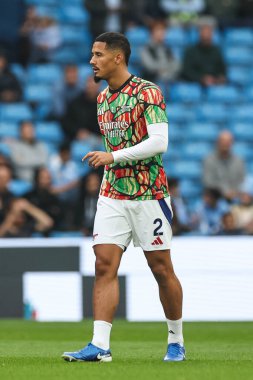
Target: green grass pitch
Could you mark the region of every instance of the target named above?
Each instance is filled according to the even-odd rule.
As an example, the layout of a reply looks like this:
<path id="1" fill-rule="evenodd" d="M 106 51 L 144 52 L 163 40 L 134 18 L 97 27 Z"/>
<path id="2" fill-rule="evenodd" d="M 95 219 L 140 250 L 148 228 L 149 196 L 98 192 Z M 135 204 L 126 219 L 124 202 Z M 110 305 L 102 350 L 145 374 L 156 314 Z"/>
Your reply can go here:
<path id="1" fill-rule="evenodd" d="M 34 380 L 38 379 L 59 380 L 115 379 L 120 380 L 130 379 L 145 380 L 149 379 L 192 380 L 216 380 L 223 379 L 248 380 L 253 379 L 253 322 L 239 323 L 184 323 L 184 331 L 187 354 L 187 361 L 178 363 L 166 363 L 161 360 L 165 354 L 167 329 L 166 323 L 131 323 L 123 321 L 115 321 L 113 325 L 111 347 L 113 355 L 113 363 L 72 363 L 66 362 L 60 358 L 63 351 L 80 349 L 90 340 L 92 329 L 92 321 L 87 321 L 80 323 L 43 323 L 18 320 L 0 320 L 0 380 L 7 380 L 11 379 L 20 380 Z"/>

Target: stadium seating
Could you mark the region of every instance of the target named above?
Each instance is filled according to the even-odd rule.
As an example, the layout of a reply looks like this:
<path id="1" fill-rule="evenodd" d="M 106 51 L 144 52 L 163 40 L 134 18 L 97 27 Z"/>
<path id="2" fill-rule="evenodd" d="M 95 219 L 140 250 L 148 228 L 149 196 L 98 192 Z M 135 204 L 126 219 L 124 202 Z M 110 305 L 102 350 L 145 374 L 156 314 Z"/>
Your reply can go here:
<path id="1" fill-rule="evenodd" d="M 225 31 L 224 35 L 224 39 L 227 46 L 236 46 L 234 45 L 243 46 L 248 46 L 253 47 L 253 30 L 249 28 L 239 28 L 241 29 L 235 28 L 229 28 Z"/>
<path id="2" fill-rule="evenodd" d="M 222 85 L 218 86 L 212 86 L 207 89 L 207 101 L 209 102 L 213 102 L 234 103 L 238 103 L 242 101 L 243 97 L 243 96 L 239 90 L 235 86 L 227 85 Z"/>
<path id="3" fill-rule="evenodd" d="M 246 85 L 249 83 L 251 71 L 248 67 L 234 66 L 229 66 L 228 68 L 227 75 L 229 82 L 233 83 L 231 84 L 239 85 L 241 86 Z"/>
<path id="4" fill-rule="evenodd" d="M 149 40 L 149 32 L 146 27 L 137 26 L 128 29 L 125 34 L 129 41 L 132 46 L 143 46 L 143 43 Z"/>
<path id="5" fill-rule="evenodd" d="M 17 122 L 21 121 L 25 119 L 32 119 L 33 115 L 32 111 L 28 104 L 24 103 L 14 103 L 6 105 L 1 105 L 0 108 L 0 121 L 6 121 Z"/>
<path id="6" fill-rule="evenodd" d="M 29 66 L 28 71 L 28 83 L 31 84 L 33 83 L 36 84 L 40 83 L 45 84 L 51 84 L 62 79 L 62 70 L 58 65 L 52 64 L 33 64 Z"/>
<path id="7" fill-rule="evenodd" d="M 202 89 L 200 85 L 196 83 L 175 83 L 177 84 L 173 84 L 170 86 L 169 99 L 175 102 L 196 103 L 201 101 L 202 99 Z"/>
<path id="8" fill-rule="evenodd" d="M 0 122 L 0 139 L 10 138 L 14 138 L 14 139 L 18 138 L 19 134 L 19 125 L 16 123 L 4 122 Z"/>
<path id="9" fill-rule="evenodd" d="M 253 110 L 252 103 L 244 103 L 246 104 L 239 105 L 234 109 L 232 117 L 235 121 L 247 121 L 252 123 L 253 121 Z"/>
<path id="10" fill-rule="evenodd" d="M 188 142 L 184 144 L 183 143 L 182 149 L 181 151 L 184 158 L 185 159 L 201 161 L 209 154 L 212 149 L 212 145 L 206 142 Z"/>
<path id="11" fill-rule="evenodd" d="M 245 65 L 249 66 L 252 65 L 252 55 L 253 51 L 251 48 L 247 47 L 229 47 L 231 46 L 224 48 L 224 56 L 227 64 L 230 65 Z"/>
<path id="12" fill-rule="evenodd" d="M 12 179 L 8 187 L 10 192 L 11 191 L 14 195 L 14 196 L 19 197 L 24 195 L 29 191 L 32 189 L 32 184 L 29 183 L 29 182 L 19 179 Z"/>
<path id="13" fill-rule="evenodd" d="M 253 142 L 253 130 L 252 123 L 242 122 L 237 122 L 239 123 L 235 123 L 230 126 L 230 129 L 233 134 L 236 141 L 242 141 Z"/>
<path id="14" fill-rule="evenodd" d="M 89 19 L 89 14 L 84 7 L 80 4 L 68 5 L 72 2 L 68 2 L 67 5 L 60 7 L 59 20 L 60 22 L 65 23 L 84 25 L 88 23 Z"/>
<path id="15" fill-rule="evenodd" d="M 53 96 L 51 88 L 49 85 L 37 84 L 28 84 L 25 88 L 24 94 L 24 98 L 26 102 L 33 103 L 38 103 L 46 102 L 48 103 L 52 101 L 52 96 Z"/>
<path id="16" fill-rule="evenodd" d="M 38 122 L 40 123 L 36 123 L 36 137 L 37 139 L 58 145 L 63 141 L 64 137 L 61 127 L 57 122 Z"/>
<path id="17" fill-rule="evenodd" d="M 225 104 L 219 103 L 202 103 L 198 108 L 197 113 L 198 119 L 202 120 L 206 122 L 221 123 L 225 123 L 229 118 L 230 117 L 229 112 L 229 108 L 224 105 Z"/>
<path id="18" fill-rule="evenodd" d="M 218 124 L 216 124 L 208 122 L 196 122 L 189 124 L 185 130 L 185 137 L 186 137 L 188 141 L 203 141 L 210 142 L 214 143 L 217 138 L 220 129 Z"/>
<path id="19" fill-rule="evenodd" d="M 251 144 L 250 144 L 246 142 L 237 142 L 237 140 L 234 144 L 233 149 L 234 153 L 241 157 L 244 161 L 251 160 L 252 162 L 253 156 L 253 150 Z"/>
<path id="20" fill-rule="evenodd" d="M 180 103 L 168 103 L 166 108 L 169 121 L 170 122 L 180 123 L 193 121 L 196 117 L 196 113 L 194 109 L 184 104 Z"/>

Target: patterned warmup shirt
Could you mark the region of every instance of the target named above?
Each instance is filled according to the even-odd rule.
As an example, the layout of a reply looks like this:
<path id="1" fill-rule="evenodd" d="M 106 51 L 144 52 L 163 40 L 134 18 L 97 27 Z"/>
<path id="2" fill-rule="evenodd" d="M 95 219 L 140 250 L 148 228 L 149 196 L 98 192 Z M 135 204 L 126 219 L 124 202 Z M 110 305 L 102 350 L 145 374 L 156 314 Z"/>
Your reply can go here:
<path id="1" fill-rule="evenodd" d="M 148 138 L 147 126 L 151 124 L 168 122 L 165 110 L 166 106 L 161 91 L 155 84 L 134 76 L 131 76 L 119 89 L 112 91 L 108 87 L 99 94 L 98 99 L 98 122 L 103 139 L 106 151 L 111 152 L 130 147 L 142 142 Z M 168 189 L 167 178 L 163 167 L 161 154 L 143 160 L 117 163 L 106 165 L 100 195 L 115 199 L 128 200 L 144 200 L 161 199 L 168 196 Z"/>

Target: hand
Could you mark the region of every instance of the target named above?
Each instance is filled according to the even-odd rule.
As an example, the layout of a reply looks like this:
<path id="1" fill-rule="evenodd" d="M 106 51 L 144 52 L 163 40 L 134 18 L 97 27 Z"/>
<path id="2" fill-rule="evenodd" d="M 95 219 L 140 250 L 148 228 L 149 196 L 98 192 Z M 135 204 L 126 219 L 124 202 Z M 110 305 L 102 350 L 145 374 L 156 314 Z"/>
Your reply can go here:
<path id="1" fill-rule="evenodd" d="M 89 158 L 90 158 L 88 162 L 89 166 L 94 167 L 92 168 L 97 168 L 100 166 L 102 166 L 113 163 L 114 161 L 112 153 L 103 152 L 99 151 L 94 151 L 86 154 L 82 159 L 82 161 L 84 161 Z"/>

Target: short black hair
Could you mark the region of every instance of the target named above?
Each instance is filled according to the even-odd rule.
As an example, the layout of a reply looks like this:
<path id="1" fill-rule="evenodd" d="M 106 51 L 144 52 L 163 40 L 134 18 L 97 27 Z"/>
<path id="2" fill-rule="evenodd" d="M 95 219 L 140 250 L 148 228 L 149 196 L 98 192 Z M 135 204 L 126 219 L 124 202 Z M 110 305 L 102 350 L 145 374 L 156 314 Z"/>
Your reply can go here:
<path id="1" fill-rule="evenodd" d="M 99 35 L 95 40 L 95 42 L 105 42 L 109 49 L 120 49 L 124 53 L 126 65 L 128 65 L 130 56 L 131 54 L 131 49 L 130 44 L 128 40 L 123 34 L 116 32 L 106 32 L 104 33 Z"/>

